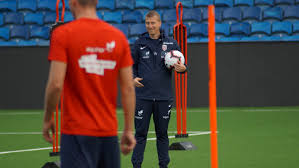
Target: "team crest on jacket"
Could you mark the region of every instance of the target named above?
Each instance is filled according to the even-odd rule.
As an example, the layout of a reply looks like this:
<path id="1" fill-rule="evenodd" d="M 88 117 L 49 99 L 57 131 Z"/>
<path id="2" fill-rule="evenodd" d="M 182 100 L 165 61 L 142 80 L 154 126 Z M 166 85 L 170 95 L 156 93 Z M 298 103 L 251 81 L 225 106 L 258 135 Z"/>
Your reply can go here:
<path id="1" fill-rule="evenodd" d="M 165 51 L 167 50 L 167 45 L 163 44 L 162 46 L 162 50 Z"/>

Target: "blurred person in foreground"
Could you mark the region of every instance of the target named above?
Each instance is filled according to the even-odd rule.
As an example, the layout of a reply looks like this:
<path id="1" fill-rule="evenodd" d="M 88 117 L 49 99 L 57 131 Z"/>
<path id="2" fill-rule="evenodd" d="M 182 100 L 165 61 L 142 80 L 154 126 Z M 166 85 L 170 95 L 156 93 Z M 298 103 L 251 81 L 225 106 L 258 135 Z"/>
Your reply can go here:
<path id="1" fill-rule="evenodd" d="M 132 68 L 133 62 L 127 40 L 123 33 L 97 17 L 96 10 L 97 0 L 69 0 L 69 6 L 75 20 L 56 27 L 51 33 L 50 48 L 48 58 L 50 65 L 49 77 L 46 89 L 45 98 L 45 111 L 43 127 L 43 135 L 46 141 L 52 143 L 50 132 L 54 133 L 55 127 L 51 117 L 59 101 L 62 90 L 64 99 L 61 131 L 61 168 L 120 168 L 120 151 L 125 155 L 131 152 L 136 143 L 133 133 L 133 119 L 135 107 L 135 94 L 132 73 Z M 116 111 L 117 89 L 117 81 L 119 81 L 122 97 L 122 102 L 124 114 L 124 128 L 120 143 L 120 149 L 117 134 L 118 127 Z"/>

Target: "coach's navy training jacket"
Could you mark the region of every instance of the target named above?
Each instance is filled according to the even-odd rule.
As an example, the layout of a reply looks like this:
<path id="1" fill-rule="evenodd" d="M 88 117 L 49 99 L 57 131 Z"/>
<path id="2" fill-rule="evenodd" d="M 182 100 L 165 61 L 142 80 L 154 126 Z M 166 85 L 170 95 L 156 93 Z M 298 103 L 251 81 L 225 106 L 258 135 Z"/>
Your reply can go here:
<path id="1" fill-rule="evenodd" d="M 134 61 L 133 69 L 134 77 L 139 77 L 144 79 L 140 81 L 145 87 L 137 88 L 136 86 L 136 96 L 138 99 L 157 100 L 168 100 L 173 99 L 171 83 L 172 78 L 171 77 L 172 71 L 167 69 L 164 63 L 164 58 L 166 53 L 172 50 L 180 50 L 177 42 L 173 39 L 166 36 L 162 30 L 161 35 L 159 39 L 155 40 L 150 38 L 148 33 L 143 33 L 136 41 L 134 45 L 132 50 L 132 54 Z"/>

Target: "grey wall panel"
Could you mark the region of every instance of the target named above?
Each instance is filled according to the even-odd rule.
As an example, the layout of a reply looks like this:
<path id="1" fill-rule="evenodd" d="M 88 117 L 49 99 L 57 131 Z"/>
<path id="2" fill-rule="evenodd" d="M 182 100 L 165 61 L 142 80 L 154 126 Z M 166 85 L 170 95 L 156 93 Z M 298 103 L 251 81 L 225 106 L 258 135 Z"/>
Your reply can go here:
<path id="1" fill-rule="evenodd" d="M 298 75 L 299 71 L 299 54 L 298 56 L 299 43 L 291 42 L 272 42 L 270 43 L 218 43 L 216 54 L 217 88 L 217 102 L 219 106 L 288 106 L 299 105 L 299 79 Z M 7 47 L 0 47 L 0 109 L 21 109 L 43 108 L 44 91 L 48 75 L 49 64 L 47 60 L 48 47 L 25 47 L 21 48 Z M 208 106 L 209 102 L 208 91 L 208 48 L 207 44 L 188 44 L 188 107 L 197 107 Z M 120 99 L 118 99 L 118 105 L 120 105 Z"/>

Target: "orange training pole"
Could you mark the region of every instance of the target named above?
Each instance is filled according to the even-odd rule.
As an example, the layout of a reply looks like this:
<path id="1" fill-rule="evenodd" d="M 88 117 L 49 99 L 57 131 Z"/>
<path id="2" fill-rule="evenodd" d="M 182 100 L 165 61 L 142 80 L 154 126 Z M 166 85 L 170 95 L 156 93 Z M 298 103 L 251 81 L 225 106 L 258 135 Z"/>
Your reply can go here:
<path id="1" fill-rule="evenodd" d="M 210 114 L 210 127 L 211 133 L 210 137 L 211 143 L 211 167 L 214 168 L 218 168 L 218 159 L 217 138 L 217 126 L 216 99 L 216 57 L 215 30 L 215 16 L 214 7 L 215 6 L 211 5 L 208 8 L 208 18 L 209 26 L 208 30 L 209 34 L 209 46 L 208 44 L 209 52 L 209 78 L 210 76 L 209 83 L 209 94 Z"/>

